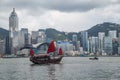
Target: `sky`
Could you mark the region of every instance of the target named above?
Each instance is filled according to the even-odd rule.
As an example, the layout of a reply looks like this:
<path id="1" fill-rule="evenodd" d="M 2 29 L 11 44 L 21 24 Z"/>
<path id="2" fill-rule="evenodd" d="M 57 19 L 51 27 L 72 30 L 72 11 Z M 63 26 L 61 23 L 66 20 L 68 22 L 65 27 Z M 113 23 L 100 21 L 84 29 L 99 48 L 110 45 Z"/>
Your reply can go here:
<path id="1" fill-rule="evenodd" d="M 19 18 L 19 29 L 24 28 L 28 28 L 30 32 L 31 31 L 35 31 L 39 29 L 53 28 L 60 31 L 71 32 L 77 32 L 81 31 L 86 30 L 96 25 L 96 24 L 100 24 L 104 22 L 111 22 L 115 23 L 120 24 L 120 0 L 0 0 L 0 27 L 1 27 L 5 29 L 9 29 L 9 17 L 14 7 Z"/>

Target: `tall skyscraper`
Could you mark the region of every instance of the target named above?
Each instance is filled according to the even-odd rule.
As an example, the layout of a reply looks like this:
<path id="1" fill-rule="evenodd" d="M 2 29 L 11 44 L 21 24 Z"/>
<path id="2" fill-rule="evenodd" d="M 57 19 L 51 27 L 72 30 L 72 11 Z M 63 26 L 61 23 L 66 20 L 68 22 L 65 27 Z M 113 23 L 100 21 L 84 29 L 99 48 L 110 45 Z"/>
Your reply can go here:
<path id="1" fill-rule="evenodd" d="M 72 37 L 73 45 L 75 46 L 75 50 L 78 50 L 77 45 L 77 40 L 78 42 L 77 38 L 77 34 L 73 34 Z"/>
<path id="2" fill-rule="evenodd" d="M 32 39 L 32 44 L 37 44 L 37 40 L 39 35 L 39 32 L 37 31 L 32 31 L 32 35 L 31 33 Z"/>
<path id="3" fill-rule="evenodd" d="M 88 32 L 86 31 L 82 31 L 81 34 L 81 43 L 84 51 L 87 51 L 88 49 Z"/>
<path id="4" fill-rule="evenodd" d="M 95 53 L 99 52 L 98 51 L 98 37 L 91 37 L 92 48 L 92 52 Z"/>
<path id="5" fill-rule="evenodd" d="M 18 28 L 18 17 L 15 11 L 15 8 L 13 8 L 13 10 L 10 15 L 9 20 L 9 42 L 10 52 L 14 54 L 15 54 L 19 44 L 18 41 L 18 36 L 19 38 L 18 33 L 19 35 Z"/>
<path id="6" fill-rule="evenodd" d="M 112 42 L 111 37 L 104 37 L 104 49 L 105 53 L 107 53 L 109 55 L 113 54 L 112 53 Z"/>
<path id="7" fill-rule="evenodd" d="M 77 42 L 77 35 L 75 34 L 72 35 L 72 40 L 73 42 Z"/>
<path id="8" fill-rule="evenodd" d="M 104 53 L 103 49 L 104 45 L 104 41 L 105 33 L 104 32 L 100 32 L 99 31 L 98 36 L 99 47 L 98 47 L 100 55 L 102 55 L 103 51 Z"/>
<path id="9" fill-rule="evenodd" d="M 20 32 L 20 36 L 21 36 L 19 39 L 21 43 L 20 45 L 22 46 L 27 46 L 29 43 L 28 39 L 29 41 L 28 36 L 28 29 L 26 28 L 22 28 Z M 22 44 L 23 45 L 21 45 L 21 44 Z"/>
<path id="10" fill-rule="evenodd" d="M 9 20 L 9 30 L 11 33 L 10 35 L 13 36 L 11 35 L 12 33 L 13 32 L 18 31 L 18 17 L 15 11 L 15 8 L 13 8 L 13 10 L 10 15 Z"/>

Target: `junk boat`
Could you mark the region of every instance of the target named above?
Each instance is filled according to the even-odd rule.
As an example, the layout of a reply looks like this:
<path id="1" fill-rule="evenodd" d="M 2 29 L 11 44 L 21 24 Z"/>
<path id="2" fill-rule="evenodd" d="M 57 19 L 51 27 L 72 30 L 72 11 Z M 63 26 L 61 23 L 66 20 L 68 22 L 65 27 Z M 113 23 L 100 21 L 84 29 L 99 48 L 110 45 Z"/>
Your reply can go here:
<path id="1" fill-rule="evenodd" d="M 49 45 L 45 43 L 40 45 L 39 47 L 35 48 L 31 48 L 30 51 L 30 61 L 34 63 L 35 64 L 41 64 L 52 63 L 56 63 L 54 64 L 59 63 L 61 62 L 59 61 L 61 61 L 63 57 L 63 53 L 62 48 L 59 48 L 59 50 L 57 53 L 56 48 L 54 44 L 54 41 L 51 41 L 51 43 Z M 45 53 L 42 51 L 47 51 Z"/>

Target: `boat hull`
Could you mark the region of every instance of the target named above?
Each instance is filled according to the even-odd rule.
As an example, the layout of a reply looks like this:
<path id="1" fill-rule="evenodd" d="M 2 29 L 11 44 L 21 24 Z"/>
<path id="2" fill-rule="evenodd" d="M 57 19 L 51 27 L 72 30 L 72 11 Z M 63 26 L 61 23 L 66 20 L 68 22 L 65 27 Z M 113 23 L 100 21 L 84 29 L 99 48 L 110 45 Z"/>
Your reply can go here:
<path id="1" fill-rule="evenodd" d="M 61 62 L 59 61 L 61 61 L 63 56 L 52 57 L 52 58 L 49 56 L 32 56 L 34 57 L 30 57 L 30 61 L 34 63 L 35 64 L 45 64 L 52 63 L 57 64 Z"/>

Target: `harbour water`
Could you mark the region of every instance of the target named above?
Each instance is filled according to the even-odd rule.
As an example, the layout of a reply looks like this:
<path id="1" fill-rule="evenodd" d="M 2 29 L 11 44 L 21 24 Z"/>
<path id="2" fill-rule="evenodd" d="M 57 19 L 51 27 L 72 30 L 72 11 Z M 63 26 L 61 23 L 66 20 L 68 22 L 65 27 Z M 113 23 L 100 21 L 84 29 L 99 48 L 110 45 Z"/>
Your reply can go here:
<path id="1" fill-rule="evenodd" d="M 61 63 L 59 64 L 48 64 L 40 65 L 32 64 L 29 60 L 29 58 L 12 58 L 0 59 L 0 80 L 120 80 L 120 57 L 100 57 L 99 60 L 89 60 L 89 57 L 64 57 Z"/>

